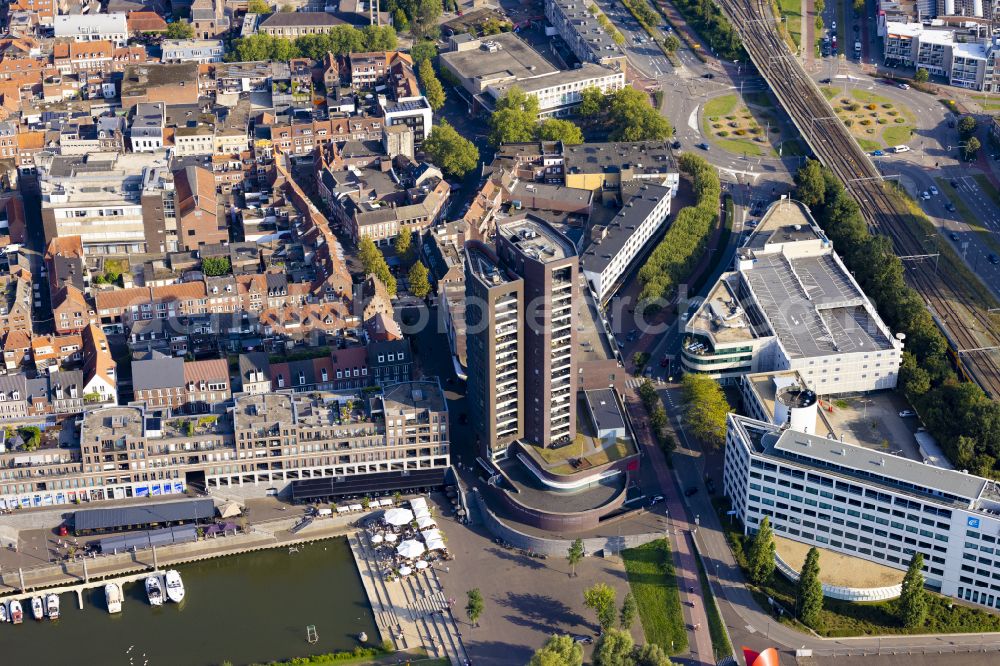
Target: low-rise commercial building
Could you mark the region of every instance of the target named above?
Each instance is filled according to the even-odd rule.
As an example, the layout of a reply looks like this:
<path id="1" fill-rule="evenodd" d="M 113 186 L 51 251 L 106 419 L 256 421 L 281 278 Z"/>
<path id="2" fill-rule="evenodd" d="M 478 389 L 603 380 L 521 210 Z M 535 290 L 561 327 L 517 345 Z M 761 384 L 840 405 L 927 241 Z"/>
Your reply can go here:
<path id="1" fill-rule="evenodd" d="M 205 39 L 188 39 L 186 40 L 165 40 L 162 44 L 162 54 L 161 58 L 164 63 L 195 62 L 203 64 L 222 62 L 225 51 L 223 40 Z"/>
<path id="2" fill-rule="evenodd" d="M 773 204 L 735 259 L 735 270 L 722 275 L 701 306 L 687 322 L 682 361 L 686 371 L 703 373 L 728 383 L 749 372 L 798 370 L 810 389 L 824 396 L 896 387 L 903 344 L 893 335 L 834 251 L 831 242 L 816 225 L 805 205 L 785 198 Z"/>
<path id="3" fill-rule="evenodd" d="M 66 38 L 78 42 L 107 40 L 120 47 L 126 46 L 129 34 L 126 14 L 121 12 L 108 14 L 72 14 L 58 15 L 54 17 L 54 34 L 56 38 Z"/>
<path id="4" fill-rule="evenodd" d="M 598 23 L 597 14 L 600 10 L 592 0 L 545 0 L 545 16 L 580 61 L 611 66 L 617 69 L 624 70 L 626 62 L 626 57 L 622 49 L 614 40 L 609 32 Z"/>
<path id="5" fill-rule="evenodd" d="M 885 63 L 928 70 L 929 74 L 946 78 L 951 85 L 981 91 L 990 92 L 1000 90 L 1000 38 L 979 39 L 952 28 L 932 27 L 917 23 L 902 23 L 890 22 L 885 25 L 883 45 Z"/>
<path id="6" fill-rule="evenodd" d="M 345 25 L 344 21 L 326 12 L 275 12 L 260 22 L 257 28 L 259 33 L 277 37 L 294 39 L 300 36 L 318 34 L 324 34 L 332 31 L 336 25 Z"/>
<path id="7" fill-rule="evenodd" d="M 608 224 L 595 229 L 596 236 L 581 256 L 581 269 L 591 288 L 601 302 L 606 302 L 617 289 L 622 278 L 653 236 L 665 223 L 671 211 L 672 192 L 669 187 L 652 184 L 642 184 L 625 202 L 621 210 Z"/>

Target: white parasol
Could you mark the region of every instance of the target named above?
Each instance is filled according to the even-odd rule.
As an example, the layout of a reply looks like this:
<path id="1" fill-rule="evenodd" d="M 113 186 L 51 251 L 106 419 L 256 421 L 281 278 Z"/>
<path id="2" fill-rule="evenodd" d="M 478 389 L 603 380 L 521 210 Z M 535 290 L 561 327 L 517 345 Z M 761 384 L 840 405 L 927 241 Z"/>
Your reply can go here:
<path id="1" fill-rule="evenodd" d="M 372 544 L 380 544 L 384 541 L 384 537 L 380 534 L 373 534 L 370 539 Z"/>
<path id="2" fill-rule="evenodd" d="M 401 526 L 410 523 L 414 518 L 413 512 L 407 509 L 399 508 L 393 508 L 385 512 L 385 521 L 389 524 L 395 526 Z"/>
<path id="3" fill-rule="evenodd" d="M 426 549 L 423 543 L 415 540 L 405 540 L 397 548 L 397 553 L 401 556 L 407 559 L 414 559 L 424 553 Z"/>
<path id="4" fill-rule="evenodd" d="M 398 573 L 402 576 L 406 576 L 410 575 L 413 571 L 409 566 L 404 566 L 399 569 Z"/>
<path id="5" fill-rule="evenodd" d="M 417 522 L 418 527 L 423 530 L 429 528 L 436 527 L 436 523 L 433 519 L 428 516 L 418 517 Z"/>
<path id="6" fill-rule="evenodd" d="M 398 539 L 397 535 L 392 533 L 387 533 L 384 538 L 386 542 L 393 543 Z"/>
<path id="7" fill-rule="evenodd" d="M 422 560 L 418 560 L 415 565 L 416 569 L 420 570 L 428 568 L 429 565 L 427 561 Z"/>

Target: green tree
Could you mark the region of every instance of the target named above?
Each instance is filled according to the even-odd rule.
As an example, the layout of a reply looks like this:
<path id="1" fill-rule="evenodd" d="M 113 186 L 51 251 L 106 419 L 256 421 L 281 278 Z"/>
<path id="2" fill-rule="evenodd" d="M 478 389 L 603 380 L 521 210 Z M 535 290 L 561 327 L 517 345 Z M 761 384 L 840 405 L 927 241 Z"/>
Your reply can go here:
<path id="1" fill-rule="evenodd" d="M 576 567 L 583 559 L 585 555 L 585 550 L 583 542 L 581 538 L 576 538 L 571 544 L 568 550 L 567 558 L 568 562 L 571 567 L 571 577 L 576 577 Z"/>
<path id="2" fill-rule="evenodd" d="M 367 275 L 373 275 L 383 282 L 387 290 L 391 294 L 395 294 L 397 287 L 395 277 L 393 276 L 383 255 L 375 245 L 371 238 L 365 237 L 359 242 L 359 258 Z"/>
<path id="3" fill-rule="evenodd" d="M 634 596 L 630 590 L 625 596 L 619 614 L 619 628 L 625 631 L 630 631 L 638 613 L 638 607 Z"/>
<path id="4" fill-rule="evenodd" d="M 604 583 L 597 583 L 584 591 L 585 606 L 595 611 L 602 632 L 606 632 L 613 628 L 616 618 L 616 594 L 614 589 Z"/>
<path id="5" fill-rule="evenodd" d="M 635 647 L 633 654 L 633 660 L 634 666 L 672 666 L 672 663 L 661 647 L 653 643 Z"/>
<path id="6" fill-rule="evenodd" d="M 433 60 L 438 54 L 436 44 L 430 40 L 421 40 L 414 43 L 410 52 L 411 57 L 414 63 L 418 64 L 426 60 Z"/>
<path id="7" fill-rule="evenodd" d="M 686 424 L 696 437 L 712 447 L 718 447 L 724 444 L 726 431 L 727 415 L 730 411 L 730 407 L 718 382 L 704 375 L 696 374 L 686 374 L 682 381 Z"/>
<path id="8" fill-rule="evenodd" d="M 582 117 L 591 117 L 599 114 L 603 111 L 605 100 L 605 96 L 598 87 L 587 87 L 581 93 L 581 102 L 577 110 L 578 115 Z"/>
<path id="9" fill-rule="evenodd" d="M 428 277 L 428 270 L 419 259 L 413 264 L 408 273 L 408 277 L 410 292 L 415 296 L 419 298 L 424 298 L 430 293 L 431 287 Z"/>
<path id="10" fill-rule="evenodd" d="M 758 586 L 764 584 L 771 576 L 775 567 L 774 557 L 775 553 L 775 547 L 773 530 L 770 525 L 769 517 L 765 516 L 762 520 L 757 532 L 753 538 L 750 550 L 747 556 L 747 561 L 751 582 Z"/>
<path id="11" fill-rule="evenodd" d="M 398 7 L 392 11 L 393 26 L 398 30 L 403 31 L 409 30 L 410 25 L 409 20 L 403 10 Z"/>
<path id="12" fill-rule="evenodd" d="M 430 161 L 438 166 L 450 175 L 461 178 L 476 167 L 479 161 L 479 152 L 475 145 L 463 137 L 446 121 L 442 120 L 434 126 L 423 144 L 423 149 Z"/>
<path id="13" fill-rule="evenodd" d="M 822 167 L 818 161 L 810 159 L 795 175 L 796 191 L 796 198 L 811 209 L 824 202 L 825 197 L 826 183 Z"/>
<path id="14" fill-rule="evenodd" d="M 981 143 L 977 137 L 970 137 L 963 148 L 964 154 L 964 160 L 971 161 L 976 158 L 977 154 L 981 147 Z"/>
<path id="15" fill-rule="evenodd" d="M 609 138 L 613 141 L 663 140 L 670 136 L 672 129 L 668 121 L 657 110 L 652 107 L 646 94 L 628 86 L 616 91 L 608 96 L 608 120 L 610 129 Z"/>
<path id="16" fill-rule="evenodd" d="M 466 612 L 470 622 L 477 627 L 479 626 L 479 620 L 484 609 L 484 601 L 480 591 L 477 587 L 467 592 L 467 599 Z"/>
<path id="17" fill-rule="evenodd" d="M 166 32 L 166 37 L 169 39 L 191 39 L 194 35 L 194 30 L 190 22 L 178 20 L 168 24 Z"/>
<path id="18" fill-rule="evenodd" d="M 424 89 L 425 95 L 433 111 L 437 111 L 444 106 L 446 98 L 444 88 L 436 76 L 434 70 L 432 63 L 429 59 L 425 59 L 418 64 L 418 74 Z"/>
<path id="19" fill-rule="evenodd" d="M 680 47 L 681 43 L 678 37 L 671 33 L 664 38 L 663 44 L 666 51 L 671 54 L 675 53 Z"/>
<path id="20" fill-rule="evenodd" d="M 613 629 L 606 629 L 595 643 L 593 658 L 595 666 L 632 666 L 632 656 L 634 644 L 629 632 Z"/>
<path id="21" fill-rule="evenodd" d="M 24 443 L 23 449 L 27 451 L 34 451 L 40 446 L 41 432 L 40 428 L 36 426 L 22 426 L 17 429 L 18 436 L 20 436 Z"/>
<path id="22" fill-rule="evenodd" d="M 543 647 L 536 651 L 529 662 L 529 666 L 582 666 L 583 660 L 583 651 L 582 646 L 567 635 L 553 635 L 546 642 Z"/>
<path id="23" fill-rule="evenodd" d="M 202 270 L 205 275 L 209 277 L 215 277 L 225 275 L 229 273 L 231 269 L 231 263 L 229 257 L 206 257 L 202 259 Z"/>
<path id="24" fill-rule="evenodd" d="M 915 73 L 914 77 L 914 81 L 918 83 L 924 83 L 928 82 L 929 78 L 929 73 L 927 69 L 923 68 L 918 68 Z"/>
<path id="25" fill-rule="evenodd" d="M 539 103 L 536 97 L 528 95 L 518 86 L 513 86 L 498 100 L 493 114 L 490 119 L 491 125 L 490 141 L 495 146 L 507 143 L 520 143 L 534 140 L 536 128 L 538 123 Z"/>
<path id="26" fill-rule="evenodd" d="M 820 624 L 823 599 L 822 585 L 819 576 L 820 571 L 819 562 L 819 551 L 813 546 L 808 552 L 802 568 L 796 590 L 796 607 L 799 619 L 808 626 L 814 629 L 818 629 Z"/>
<path id="27" fill-rule="evenodd" d="M 912 629 L 921 627 L 924 623 L 927 613 L 927 595 L 924 585 L 924 578 L 922 573 L 923 563 L 923 555 L 917 551 L 912 557 L 907 571 L 902 582 L 901 595 L 897 603 L 899 621 L 905 626 Z"/>
<path id="28" fill-rule="evenodd" d="M 584 138 L 582 132 L 579 127 L 572 122 L 567 120 L 549 118 L 541 122 L 538 126 L 538 139 L 546 141 L 561 141 L 566 145 L 575 145 L 583 143 Z"/>
<path id="29" fill-rule="evenodd" d="M 865 0 L 853 0 L 852 7 L 855 12 L 860 13 L 865 10 Z"/>
<path id="30" fill-rule="evenodd" d="M 431 35 L 435 33 L 437 20 L 443 12 L 442 0 L 417 0 L 416 7 L 411 17 L 411 32 L 418 37 Z"/>
<path id="31" fill-rule="evenodd" d="M 965 115 L 957 122 L 957 128 L 959 133 L 962 138 L 966 138 L 971 136 L 976 132 L 977 126 L 977 121 L 974 115 Z"/>
<path id="32" fill-rule="evenodd" d="M 267 14 L 271 13 L 271 8 L 265 0 L 249 0 L 247 9 L 248 13 L 263 14 Z"/>
<path id="33" fill-rule="evenodd" d="M 397 235 L 393 243 L 395 251 L 401 260 L 405 260 L 407 256 L 412 248 L 412 232 L 410 228 L 404 226 Z"/>

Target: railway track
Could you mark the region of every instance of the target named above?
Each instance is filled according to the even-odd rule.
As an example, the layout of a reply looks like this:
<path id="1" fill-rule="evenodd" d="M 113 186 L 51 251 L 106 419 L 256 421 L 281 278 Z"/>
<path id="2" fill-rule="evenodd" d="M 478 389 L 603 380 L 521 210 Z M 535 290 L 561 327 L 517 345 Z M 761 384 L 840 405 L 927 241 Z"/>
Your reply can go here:
<path id="1" fill-rule="evenodd" d="M 719 0 L 720 5 L 737 30 L 750 57 L 818 159 L 838 177 L 857 201 L 870 227 L 890 238 L 899 257 L 929 254 L 918 229 L 905 222 L 911 213 L 901 199 L 887 191 L 886 185 L 877 169 L 836 115 L 824 95 L 805 72 L 778 33 L 774 16 L 764 0 Z M 991 353 L 970 353 L 961 359 L 962 351 L 1000 345 L 1000 340 L 992 333 L 988 316 L 969 299 L 958 277 L 945 273 L 938 275 L 927 261 L 909 265 L 906 272 L 910 283 L 925 300 L 937 323 L 948 339 L 960 367 L 994 399 L 1000 399 L 1000 366 Z M 978 328 L 970 330 L 970 323 Z"/>

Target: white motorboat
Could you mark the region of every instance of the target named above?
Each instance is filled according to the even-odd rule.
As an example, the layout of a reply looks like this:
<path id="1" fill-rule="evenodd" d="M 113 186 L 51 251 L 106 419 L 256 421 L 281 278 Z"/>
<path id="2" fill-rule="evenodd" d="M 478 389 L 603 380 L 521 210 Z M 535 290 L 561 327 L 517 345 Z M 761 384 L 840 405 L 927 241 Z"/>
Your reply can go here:
<path id="1" fill-rule="evenodd" d="M 31 602 L 31 607 L 33 618 L 37 621 L 44 619 L 44 608 L 42 600 L 40 597 L 32 597 Z"/>
<path id="2" fill-rule="evenodd" d="M 145 579 L 145 586 L 149 603 L 153 606 L 159 606 L 163 604 L 163 597 L 159 574 L 153 574 Z"/>
<path id="3" fill-rule="evenodd" d="M 11 621 L 14 625 L 23 623 L 23 612 L 21 604 L 19 600 L 15 599 L 10 602 L 9 609 Z"/>
<path id="4" fill-rule="evenodd" d="M 122 608 L 122 592 L 120 587 L 115 583 L 108 582 L 104 587 L 108 612 L 112 614 L 119 613 Z"/>
<path id="5" fill-rule="evenodd" d="M 176 603 L 183 601 L 185 594 L 184 586 L 179 573 L 175 570 L 170 570 L 165 573 L 166 595 L 169 600 Z"/>
<path id="6" fill-rule="evenodd" d="M 53 593 L 47 594 L 45 600 L 46 612 L 49 619 L 54 620 L 59 619 L 60 607 L 59 596 Z"/>
<path id="7" fill-rule="evenodd" d="M 7 623 L 9 620 L 8 612 L 6 604 L 0 602 L 0 623 Z"/>

